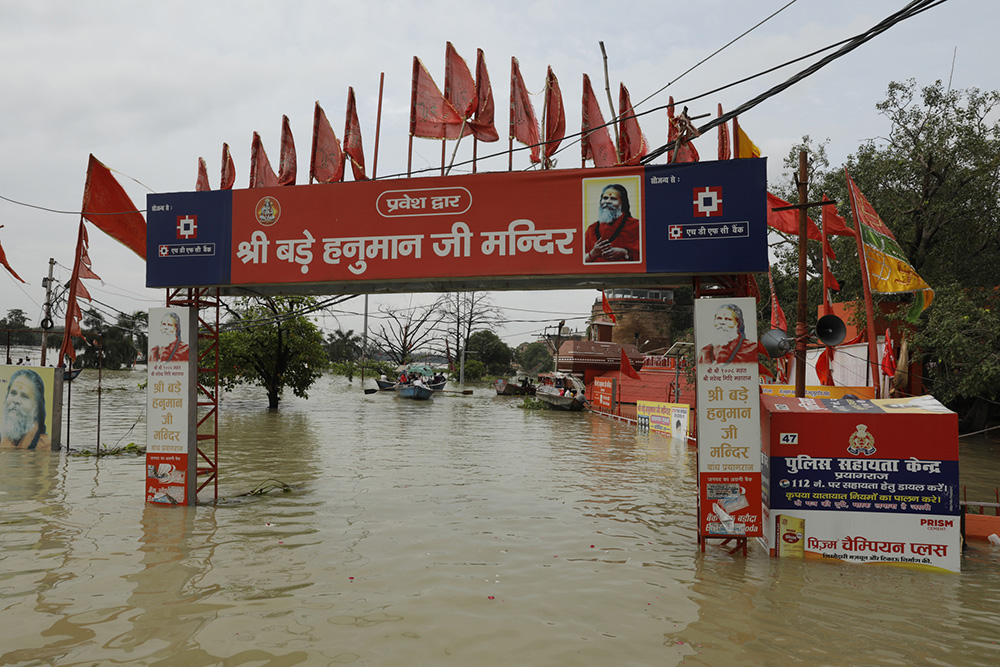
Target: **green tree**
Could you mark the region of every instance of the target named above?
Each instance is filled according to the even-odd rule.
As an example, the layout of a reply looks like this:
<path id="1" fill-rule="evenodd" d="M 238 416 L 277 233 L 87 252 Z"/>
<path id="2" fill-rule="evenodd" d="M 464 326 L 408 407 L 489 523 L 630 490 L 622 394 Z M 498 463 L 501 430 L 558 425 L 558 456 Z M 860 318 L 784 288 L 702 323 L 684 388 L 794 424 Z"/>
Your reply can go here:
<path id="1" fill-rule="evenodd" d="M 220 332 L 220 384 L 227 389 L 240 384 L 260 385 L 267 391 L 269 410 L 277 410 L 284 387 L 290 388 L 296 396 L 308 398 L 308 390 L 329 364 L 321 331 L 305 314 L 316 308 L 318 302 L 312 297 L 245 297 L 238 300 L 232 309 L 224 331 Z"/>
<path id="2" fill-rule="evenodd" d="M 93 368 L 101 367 L 108 370 L 118 370 L 131 367 L 140 351 L 145 351 L 147 336 L 146 332 L 148 316 L 145 312 L 138 311 L 131 314 L 119 313 L 114 324 L 110 324 L 105 320 L 104 315 L 95 309 L 91 308 L 85 311 L 81 326 L 84 340 L 74 339 L 74 347 L 82 351 L 77 356 L 77 364 L 82 367 Z"/>
<path id="3" fill-rule="evenodd" d="M 890 124 L 886 138 L 867 140 L 847 160 L 846 169 L 894 235 L 917 273 L 936 291 L 934 302 L 920 319 L 911 341 L 911 351 L 926 362 L 930 391 L 959 411 L 969 410 L 975 402 L 1000 400 L 1000 357 L 988 352 L 999 349 L 993 337 L 981 335 L 995 327 L 996 297 L 1000 273 L 1000 161 L 1000 92 L 974 89 L 950 90 L 940 82 L 920 88 L 913 81 L 889 83 L 886 99 L 875 106 Z M 813 147 L 807 136 L 802 143 L 811 147 L 809 201 L 817 200 L 823 192 L 838 202 L 838 212 L 853 222 L 843 167 L 827 170 L 825 146 Z M 836 237 L 832 243 L 838 257 L 832 272 L 846 285 L 836 298 L 837 302 L 863 299 L 861 271 L 854 238 Z M 779 296 L 797 280 L 797 246 L 788 245 L 775 275 Z M 809 311 L 812 318 L 822 297 L 818 279 L 809 285 Z M 898 302 L 900 319 L 911 295 L 873 295 L 876 302 Z M 819 243 L 809 243 L 809 274 L 819 277 Z M 784 302 L 787 315 L 794 320 L 794 299 Z M 791 192 L 775 192 L 794 201 Z M 798 146 L 792 152 L 797 167 Z"/>
<path id="4" fill-rule="evenodd" d="M 469 336 L 467 351 L 483 364 L 488 375 L 509 375 L 512 371 L 512 364 L 514 356 L 513 350 L 507 345 L 494 333 L 490 331 L 478 331 Z M 466 364 L 466 376 L 468 379 L 468 358 Z"/>
<path id="5" fill-rule="evenodd" d="M 5 318 L 0 319 L 0 330 L 10 330 L 10 343 L 14 345 L 33 345 L 37 343 L 39 339 L 39 335 L 26 331 L 31 327 L 27 326 L 30 321 L 25 312 L 20 309 L 9 309 Z M 6 343 L 8 339 L 5 331 L 0 342 Z"/>
<path id="6" fill-rule="evenodd" d="M 554 366 L 552 354 L 545 342 L 538 341 L 529 344 L 523 347 L 517 355 L 517 363 L 525 373 L 537 373 L 548 372 L 552 370 Z"/>
<path id="7" fill-rule="evenodd" d="M 362 341 L 361 336 L 355 334 L 353 330 L 344 331 L 339 329 L 328 334 L 324 346 L 331 361 L 334 362 L 352 362 L 356 360 L 360 357 L 362 349 Z"/>

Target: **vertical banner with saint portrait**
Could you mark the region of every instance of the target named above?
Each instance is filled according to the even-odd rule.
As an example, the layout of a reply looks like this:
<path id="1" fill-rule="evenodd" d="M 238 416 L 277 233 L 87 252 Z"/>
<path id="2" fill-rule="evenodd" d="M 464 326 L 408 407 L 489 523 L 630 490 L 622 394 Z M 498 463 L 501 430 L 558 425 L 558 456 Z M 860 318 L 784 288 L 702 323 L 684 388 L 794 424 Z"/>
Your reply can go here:
<path id="1" fill-rule="evenodd" d="M 695 333 L 697 352 L 697 394 L 699 493 L 699 535 L 711 537 L 722 536 L 762 537 L 762 510 L 759 376 L 757 356 L 756 304 L 754 298 L 696 299 L 695 306 Z"/>
<path id="2" fill-rule="evenodd" d="M 154 308 L 149 311 L 150 332 L 148 354 L 146 488 L 146 501 L 159 504 L 184 505 L 195 504 L 195 467 L 197 459 L 197 399 L 196 372 L 197 350 L 197 317 L 189 308 Z"/>

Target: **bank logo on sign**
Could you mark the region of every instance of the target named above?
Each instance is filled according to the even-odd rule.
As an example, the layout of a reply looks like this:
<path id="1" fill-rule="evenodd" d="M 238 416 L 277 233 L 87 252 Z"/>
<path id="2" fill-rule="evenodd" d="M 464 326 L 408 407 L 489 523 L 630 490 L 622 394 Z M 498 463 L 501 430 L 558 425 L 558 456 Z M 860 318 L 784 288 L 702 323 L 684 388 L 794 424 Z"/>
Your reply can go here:
<path id="1" fill-rule="evenodd" d="M 722 199 L 722 187 L 705 187 L 694 189 L 694 208 L 693 215 L 696 217 L 712 217 L 723 215 Z"/>
<path id="2" fill-rule="evenodd" d="M 683 239 L 684 235 L 684 231 L 682 225 L 670 225 L 668 228 L 668 238 L 671 240 L 679 240 Z"/>
<path id="3" fill-rule="evenodd" d="M 189 240 L 197 238 L 197 216 L 191 215 L 177 216 L 177 225 L 176 230 L 178 239 Z"/>

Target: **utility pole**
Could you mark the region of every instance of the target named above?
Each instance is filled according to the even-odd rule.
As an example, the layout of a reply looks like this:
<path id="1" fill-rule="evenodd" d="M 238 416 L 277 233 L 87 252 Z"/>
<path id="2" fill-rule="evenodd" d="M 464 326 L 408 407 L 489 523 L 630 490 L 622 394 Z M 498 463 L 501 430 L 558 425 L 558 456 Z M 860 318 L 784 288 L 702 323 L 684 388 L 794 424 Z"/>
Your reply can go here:
<path id="1" fill-rule="evenodd" d="M 53 271 L 55 263 L 54 258 L 50 258 L 49 262 L 48 277 L 43 280 L 43 285 L 46 289 L 46 296 L 44 304 L 45 314 L 40 326 L 43 330 L 42 336 L 40 366 L 46 366 L 47 340 L 47 332 L 53 325 L 51 318 L 51 298 L 53 278 Z"/>

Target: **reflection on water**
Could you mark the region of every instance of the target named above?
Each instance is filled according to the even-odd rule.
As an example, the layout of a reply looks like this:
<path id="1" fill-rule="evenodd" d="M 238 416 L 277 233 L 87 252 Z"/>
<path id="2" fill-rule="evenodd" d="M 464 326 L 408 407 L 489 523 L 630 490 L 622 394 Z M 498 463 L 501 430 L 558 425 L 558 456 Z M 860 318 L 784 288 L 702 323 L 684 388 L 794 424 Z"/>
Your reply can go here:
<path id="1" fill-rule="evenodd" d="M 747 558 L 711 546 L 703 555 L 695 543 L 695 463 L 692 449 L 591 414 L 521 411 L 518 399 L 497 398 L 489 388 L 417 403 L 384 393 L 367 396 L 341 378 L 327 377 L 305 399 L 286 397 L 279 413 L 268 413 L 264 396 L 247 388 L 225 396 L 220 414 L 220 504 L 193 508 L 144 506 L 142 459 L 69 457 L 62 453 L 6 453 L 0 457 L 2 520 L 0 564 L 0 664 L 273 665 L 322 664 L 395 665 L 659 665 L 782 664 L 824 665 L 997 664 L 1000 660 L 1000 550 L 979 543 L 964 556 L 960 575 L 770 559 L 754 544 Z M 105 374 L 100 440 L 107 445 L 144 441 L 142 373 Z M 962 483 L 980 498 L 999 483 L 995 439 L 962 441 Z M 95 382 L 85 374 L 74 385 L 71 444 L 92 448 L 97 439 Z M 258 497 L 244 495 L 266 479 L 277 479 L 294 489 Z"/>

